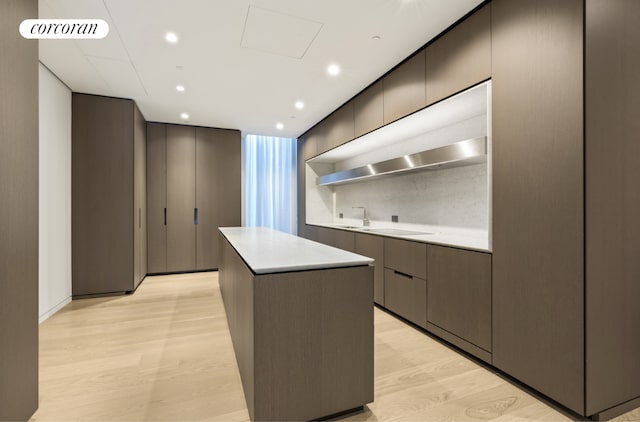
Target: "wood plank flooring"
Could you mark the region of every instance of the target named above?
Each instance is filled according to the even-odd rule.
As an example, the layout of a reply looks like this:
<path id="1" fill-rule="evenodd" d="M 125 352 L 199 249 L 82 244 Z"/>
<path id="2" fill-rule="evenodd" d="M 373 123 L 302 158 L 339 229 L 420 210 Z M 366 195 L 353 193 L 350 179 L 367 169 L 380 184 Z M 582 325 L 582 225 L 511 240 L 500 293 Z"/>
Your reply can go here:
<path id="1" fill-rule="evenodd" d="M 134 295 L 74 301 L 40 326 L 40 407 L 31 421 L 245 421 L 249 419 L 215 272 L 148 277 Z M 567 421 L 571 419 L 487 370 L 379 309 L 375 309 L 375 402 L 368 405 L 365 412 L 343 419 L 357 421 Z M 619 421 L 640 421 L 640 408 L 620 417 Z"/>

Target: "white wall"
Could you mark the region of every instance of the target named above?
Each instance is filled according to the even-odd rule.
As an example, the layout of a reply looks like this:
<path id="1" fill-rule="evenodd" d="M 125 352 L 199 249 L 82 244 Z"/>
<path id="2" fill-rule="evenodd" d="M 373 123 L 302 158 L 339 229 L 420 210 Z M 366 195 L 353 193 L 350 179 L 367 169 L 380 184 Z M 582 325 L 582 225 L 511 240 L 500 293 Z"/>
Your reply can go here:
<path id="1" fill-rule="evenodd" d="M 71 301 L 71 285 L 71 90 L 44 66 L 40 63 L 39 70 L 39 319 L 41 323 Z"/>

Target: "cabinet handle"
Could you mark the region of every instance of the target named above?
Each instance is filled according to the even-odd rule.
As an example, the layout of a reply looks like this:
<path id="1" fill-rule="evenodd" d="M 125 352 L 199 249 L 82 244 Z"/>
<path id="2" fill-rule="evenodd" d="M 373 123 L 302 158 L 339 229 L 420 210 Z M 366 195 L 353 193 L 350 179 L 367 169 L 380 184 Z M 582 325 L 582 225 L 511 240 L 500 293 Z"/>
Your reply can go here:
<path id="1" fill-rule="evenodd" d="M 139 228 L 141 228 L 141 208 L 139 208 Z"/>
<path id="2" fill-rule="evenodd" d="M 401 272 L 396 270 L 394 270 L 394 272 L 395 274 L 406 278 L 413 279 L 413 276 L 406 273 Z"/>
<path id="3" fill-rule="evenodd" d="M 198 223 L 198 208 L 194 208 L 194 224 L 197 225 Z"/>
<path id="4" fill-rule="evenodd" d="M 163 213 L 163 223 L 166 227 L 167 223 L 167 210 L 165 206 Z"/>

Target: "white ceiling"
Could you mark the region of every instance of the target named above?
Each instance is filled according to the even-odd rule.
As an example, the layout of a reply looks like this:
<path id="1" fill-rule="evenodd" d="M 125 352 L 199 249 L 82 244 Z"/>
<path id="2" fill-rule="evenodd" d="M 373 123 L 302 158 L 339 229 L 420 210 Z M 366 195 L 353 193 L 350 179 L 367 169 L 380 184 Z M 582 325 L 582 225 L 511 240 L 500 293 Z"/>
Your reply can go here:
<path id="1" fill-rule="evenodd" d="M 110 28 L 109 36 L 101 40 L 40 40 L 40 60 L 74 91 L 134 99 L 147 120 L 239 129 L 244 133 L 296 137 L 302 133 L 480 3 L 479 0 L 39 0 L 40 18 L 93 18 L 106 20 Z M 334 78 L 325 71 L 330 63 L 339 63 L 342 72 Z M 172 45 L 163 40 L 167 31 L 176 32 L 179 42 Z M 302 111 L 293 106 L 299 99 L 306 104 Z M 179 94 L 174 87 L 179 84 L 186 86 L 185 92 Z M 276 130 L 276 122 L 284 123 L 284 130 Z M 182 112 L 190 114 L 188 121 L 181 120 Z"/>

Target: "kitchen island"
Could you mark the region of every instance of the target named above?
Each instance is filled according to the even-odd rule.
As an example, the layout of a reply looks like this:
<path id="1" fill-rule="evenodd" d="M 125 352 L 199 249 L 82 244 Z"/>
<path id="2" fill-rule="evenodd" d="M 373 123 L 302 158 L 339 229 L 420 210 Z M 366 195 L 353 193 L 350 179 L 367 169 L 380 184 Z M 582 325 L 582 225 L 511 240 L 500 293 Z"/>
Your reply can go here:
<path id="1" fill-rule="evenodd" d="M 373 401 L 373 274 L 372 259 L 267 228 L 234 227 L 220 229 L 220 251 L 219 282 L 248 409 L 251 420 L 311 420 L 355 411 Z"/>

